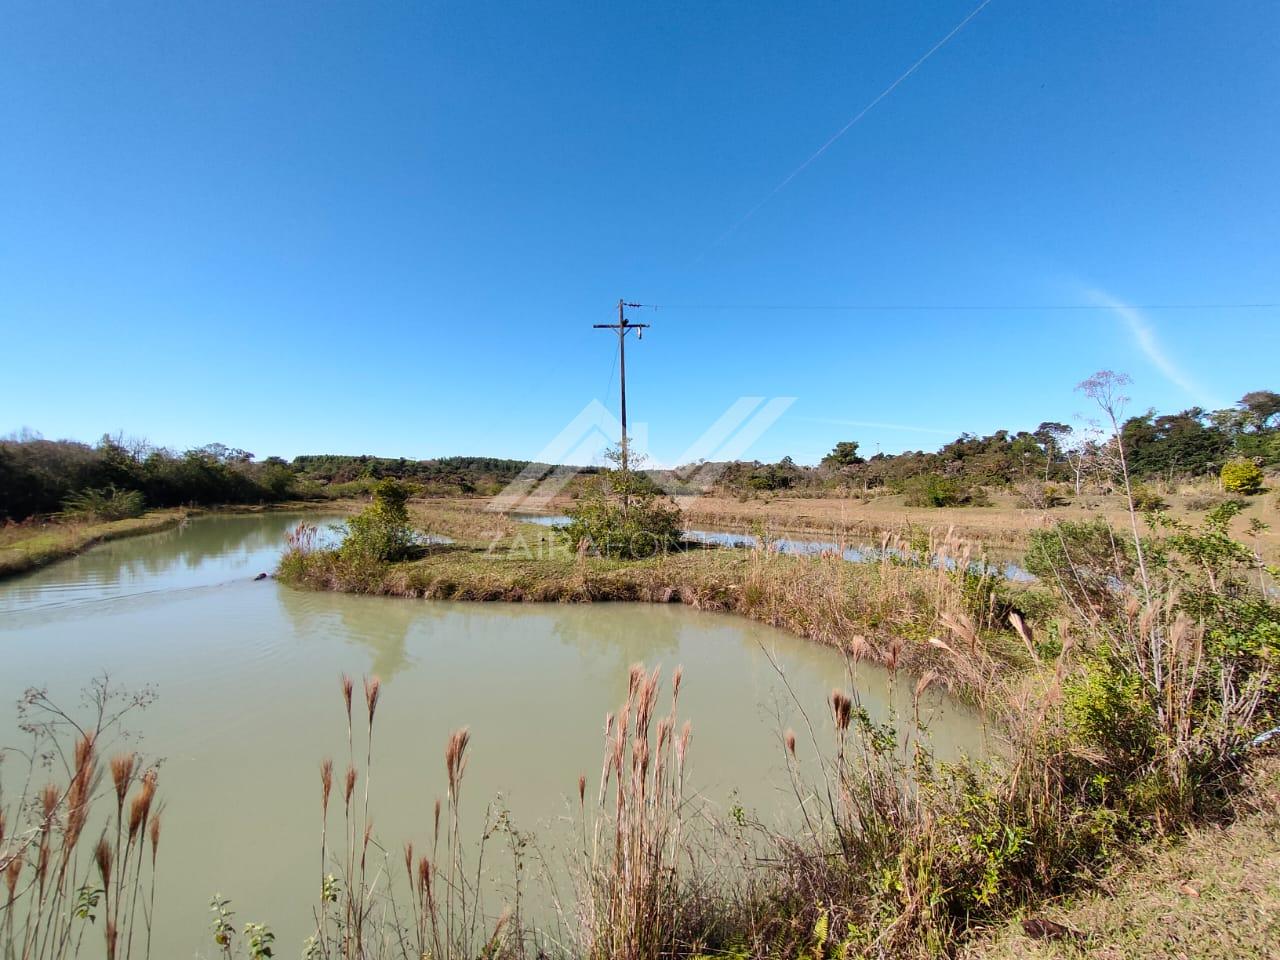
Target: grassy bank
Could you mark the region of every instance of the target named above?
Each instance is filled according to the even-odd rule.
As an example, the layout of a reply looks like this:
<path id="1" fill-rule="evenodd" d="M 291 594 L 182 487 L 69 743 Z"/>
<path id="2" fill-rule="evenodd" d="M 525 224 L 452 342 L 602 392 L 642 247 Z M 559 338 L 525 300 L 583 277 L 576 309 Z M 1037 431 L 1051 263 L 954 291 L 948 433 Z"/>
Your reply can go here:
<path id="1" fill-rule="evenodd" d="M 1142 960 L 1153 957 L 1181 957 L 1187 960 L 1235 960 L 1242 957 L 1280 957 L 1280 758 L 1273 757 L 1259 768 L 1235 802 L 1235 815 L 1231 822 L 1193 827 L 1180 842 L 1152 847 L 1141 856 L 1100 878 L 1088 895 L 1045 906 L 1025 926 L 1021 919 L 992 932 L 963 953 L 965 960 L 1062 960 L 1075 957 L 1097 960 Z M 1049 920 L 1064 930 L 1036 924 L 1039 919 Z"/>
<path id="2" fill-rule="evenodd" d="M 883 538 L 910 539 L 913 535 L 966 542 L 973 552 L 987 552 L 999 560 L 1021 554 L 1034 532 L 1050 529 L 1059 522 L 1101 516 L 1118 529 L 1128 525 L 1127 503 L 1123 495 L 1088 494 L 1053 509 L 1029 508 L 1015 492 L 993 491 L 990 506 L 921 507 L 908 505 L 902 495 L 884 495 L 870 498 L 760 494 L 744 499 L 708 493 L 683 503 L 685 527 L 751 533 L 762 530 L 775 537 L 793 535 L 858 544 L 879 543 Z M 1231 534 L 1251 544 L 1267 562 L 1280 562 L 1280 496 L 1264 495 L 1242 499 L 1247 506 L 1230 524 Z M 1183 522 L 1198 522 L 1210 507 L 1226 498 L 1222 495 L 1193 490 L 1165 494 L 1168 515 Z M 444 498 L 418 502 L 421 514 L 498 517 L 486 511 L 488 500 L 475 498 Z M 545 508 L 549 514 L 562 514 L 576 502 L 569 496 L 560 496 Z M 1259 531 L 1249 529 L 1254 518 L 1267 526 Z"/>
<path id="3" fill-rule="evenodd" d="M 16 575 L 58 560 L 73 556 L 98 543 L 159 531 L 176 526 L 191 513 L 182 507 L 150 511 L 140 517 L 104 522 L 29 522 L 0 527 L 0 578 Z"/>

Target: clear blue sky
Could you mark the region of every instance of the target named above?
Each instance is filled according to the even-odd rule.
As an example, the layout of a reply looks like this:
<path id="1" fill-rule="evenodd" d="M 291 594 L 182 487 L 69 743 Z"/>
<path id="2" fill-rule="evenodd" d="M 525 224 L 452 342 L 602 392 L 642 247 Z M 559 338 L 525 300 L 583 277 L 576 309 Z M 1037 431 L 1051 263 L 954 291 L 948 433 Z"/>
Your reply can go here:
<path id="1" fill-rule="evenodd" d="M 959 307 L 1280 303 L 1280 4 L 1262 2 L 1048 3 L 995 0 L 775 194 L 774 189 L 974 9 L 977 0 L 801 4 L 365 3 L 4 3 L 0 23 L 0 427 L 89 440 L 116 429 L 179 448 L 219 440 L 263 455 L 320 452 L 532 456 L 594 397 L 616 406 L 612 341 L 590 324 L 611 321 L 616 299 L 706 307 L 931 306 L 936 310 L 666 309 L 633 313 L 655 327 L 628 351 L 631 418 L 648 423 L 654 453 L 673 459 L 739 395 L 796 396 L 794 406 L 748 455 L 814 461 L 838 439 L 859 439 L 865 451 L 934 448 L 960 431 L 1027 428 L 1086 409 L 1073 384 L 1103 366 L 1131 373 L 1135 408 L 1229 405 L 1248 389 L 1280 389 L 1280 308 L 1038 311 Z"/>

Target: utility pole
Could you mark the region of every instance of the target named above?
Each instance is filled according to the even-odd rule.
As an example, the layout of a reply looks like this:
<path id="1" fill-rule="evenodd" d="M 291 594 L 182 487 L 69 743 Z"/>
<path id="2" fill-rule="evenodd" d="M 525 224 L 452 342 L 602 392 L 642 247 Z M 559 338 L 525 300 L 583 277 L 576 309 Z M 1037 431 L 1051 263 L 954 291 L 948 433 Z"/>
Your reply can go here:
<path id="1" fill-rule="evenodd" d="M 625 366 L 625 343 L 628 332 L 636 329 L 638 339 L 642 339 L 642 331 L 651 325 L 631 323 L 624 315 L 624 308 L 638 308 L 644 305 L 636 303 L 627 303 L 620 299 L 618 303 L 618 322 L 614 324 L 594 324 L 593 328 L 615 330 L 618 334 L 620 366 L 620 379 L 621 449 L 621 468 L 625 474 L 628 470 L 628 445 Z"/>

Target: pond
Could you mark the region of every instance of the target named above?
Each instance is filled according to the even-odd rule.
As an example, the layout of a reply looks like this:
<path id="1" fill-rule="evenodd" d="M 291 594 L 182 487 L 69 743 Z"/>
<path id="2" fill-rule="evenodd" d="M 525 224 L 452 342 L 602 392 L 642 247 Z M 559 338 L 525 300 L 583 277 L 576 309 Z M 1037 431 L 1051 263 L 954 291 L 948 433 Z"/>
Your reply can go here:
<path id="1" fill-rule="evenodd" d="M 802 556 L 839 555 L 846 561 L 858 563 L 879 561 L 885 552 L 880 545 L 865 541 L 855 545 L 826 540 L 793 537 L 771 537 L 768 542 L 769 549 L 778 553 Z M 757 549 L 761 541 L 755 534 L 726 530 L 685 529 L 682 536 L 690 542 L 732 549 Z M 970 567 L 977 572 L 985 571 L 997 574 L 1009 580 L 1026 583 L 1036 579 L 1014 559 L 997 557 L 981 561 L 974 561 Z M 569 523 L 568 515 L 523 514 L 512 514 L 512 519 L 555 529 Z M 952 557 L 934 558 L 931 562 L 953 569 L 956 562 Z M 905 559 L 904 554 L 891 548 L 888 554 Z"/>
<path id="2" fill-rule="evenodd" d="M 85 682 L 105 671 L 128 688 L 154 684 L 160 699 L 133 722 L 147 755 L 162 758 L 160 793 L 166 805 L 155 935 L 156 957 L 210 955 L 207 900 L 216 891 L 231 899 L 239 919 L 270 922 L 286 956 L 308 935 L 319 851 L 319 760 L 332 755 L 340 772 L 346 764 L 346 730 L 337 677 L 373 674 L 385 682 L 377 718 L 370 808 L 376 834 L 392 852 L 406 840 L 428 846 L 433 802 L 444 793 L 443 747 L 450 731 L 468 725 L 472 735 L 463 820 L 478 828 L 486 804 L 497 801 L 520 827 L 554 844 L 568 835 L 579 773 L 597 782 L 604 715 L 624 700 L 630 663 L 685 667 L 680 712 L 694 725 L 688 772 L 689 787 L 721 811 L 736 802 L 775 822 L 795 814 L 778 740 L 782 727 L 803 725 L 772 663 L 776 661 L 821 732 L 827 728 L 824 700 L 834 686 L 849 686 L 846 664 L 836 652 L 740 618 L 663 605 L 462 604 L 301 592 L 255 576 L 275 567 L 286 533 L 300 517 L 267 514 L 197 518 L 177 529 L 102 545 L 69 560 L 0 584 L 0 745 L 20 744 L 11 705 L 27 686 L 44 686 L 62 704 L 74 705 Z M 940 755 L 982 752 L 984 732 L 966 709 L 935 698 L 929 706 L 933 742 Z M 892 702 L 909 712 L 912 682 L 863 665 L 855 682 L 870 713 L 884 719 Z"/>

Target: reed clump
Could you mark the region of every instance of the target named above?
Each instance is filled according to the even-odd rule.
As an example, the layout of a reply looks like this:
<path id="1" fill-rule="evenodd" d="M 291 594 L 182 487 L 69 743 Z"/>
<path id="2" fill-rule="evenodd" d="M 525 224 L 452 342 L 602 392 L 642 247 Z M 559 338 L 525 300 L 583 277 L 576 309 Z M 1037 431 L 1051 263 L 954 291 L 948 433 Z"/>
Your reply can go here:
<path id="1" fill-rule="evenodd" d="M 19 704 L 20 727 L 31 737 L 29 750 L 5 749 L 6 766 L 15 758 L 26 767 L 20 788 L 11 794 L 0 791 L 0 878 L 4 878 L 0 925 L 6 958 L 38 960 L 76 956 L 97 937 L 108 960 L 150 954 L 161 818 L 157 768 L 132 751 L 103 757 L 128 715 L 149 705 L 155 697 L 148 690 L 132 694 L 114 686 L 103 676 L 86 690 L 93 719 L 79 724 L 42 690 L 28 689 Z"/>
<path id="2" fill-rule="evenodd" d="M 304 946 L 304 957 L 355 960 L 394 958 L 401 960 L 520 957 L 524 956 L 518 912 L 519 896 L 496 916 L 487 916 L 480 886 L 485 843 L 497 832 L 497 825 L 487 816 L 478 850 L 472 855 L 462 827 L 461 798 L 469 756 L 470 732 L 464 727 L 448 735 L 444 752 L 446 795 L 435 800 L 430 825 L 430 845 L 419 852 L 412 841 L 405 842 L 399 864 L 375 838 L 370 802 L 376 722 L 382 687 L 378 677 L 366 677 L 362 682 L 364 710 L 358 711 L 354 680 L 343 674 L 339 686 L 346 726 L 347 762 L 341 792 L 341 833 L 335 835 L 330 829 L 335 763 L 330 757 L 320 763 L 321 808 L 319 901 L 315 909 L 316 929 Z M 403 876 L 403 890 L 394 878 Z"/>
<path id="3" fill-rule="evenodd" d="M 586 805 L 584 776 L 577 782 L 583 840 L 578 866 L 578 954 L 596 960 L 650 960 L 678 955 L 696 941 L 702 898 L 682 870 L 688 870 L 685 783 L 685 768 L 691 737 L 690 722 L 678 723 L 678 704 L 682 673 L 679 669 L 672 676 L 670 708 L 664 715 L 659 713 L 660 667 L 648 672 L 638 663 L 630 671 L 627 698 L 618 710 L 605 718 L 603 759 L 596 804 Z"/>

